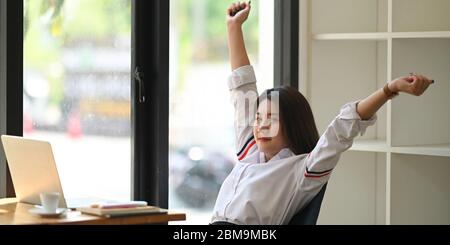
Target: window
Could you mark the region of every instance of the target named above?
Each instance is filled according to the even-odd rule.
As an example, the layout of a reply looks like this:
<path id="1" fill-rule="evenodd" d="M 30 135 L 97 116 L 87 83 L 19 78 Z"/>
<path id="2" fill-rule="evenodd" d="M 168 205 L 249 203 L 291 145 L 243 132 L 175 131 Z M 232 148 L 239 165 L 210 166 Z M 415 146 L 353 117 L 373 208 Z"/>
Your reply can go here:
<path id="1" fill-rule="evenodd" d="M 233 108 L 230 102 L 227 79 L 231 71 L 228 56 L 227 38 L 225 18 L 226 9 L 231 2 L 227 1 L 201 0 L 172 0 L 170 12 L 170 46 L 169 151 L 169 208 L 185 211 L 189 213 L 186 224 L 209 224 L 213 206 L 221 184 L 232 168 L 237 160 L 235 156 L 233 118 Z M 273 1 L 252 1 L 252 10 L 249 18 L 243 27 L 249 57 L 257 75 L 259 93 L 273 86 L 273 41 L 274 5 Z"/>
<path id="2" fill-rule="evenodd" d="M 130 83 L 131 59 L 131 0 L 56 0 L 52 1 L 42 0 L 24 0 L 24 43 L 23 74 L 24 78 L 23 95 L 23 136 L 49 141 L 52 145 L 64 191 L 66 196 L 79 197 L 93 196 L 102 198 L 127 200 L 131 198 L 131 143 L 130 139 L 131 123 Z"/>
<path id="3" fill-rule="evenodd" d="M 179 172 L 180 162 L 174 159 L 186 159 L 188 153 L 183 149 L 189 149 L 194 158 L 220 151 L 230 157 L 225 161 L 233 161 L 232 110 L 226 90 L 226 78 L 229 74 L 224 27 L 224 10 L 229 3 L 214 3 L 210 0 L 174 0 L 170 2 L 166 0 L 98 0 L 94 1 L 84 0 L 25 0 L 8 2 L 1 1 L 1 24 L 0 49 L 3 54 L 0 64 L 2 72 L 0 78 L 0 101 L 4 102 L 0 108 L 0 130 L 2 134 L 18 135 L 50 141 L 53 146 L 64 189 L 68 196 L 96 196 L 118 199 L 139 199 L 168 208 L 169 136 L 169 89 L 170 93 L 170 120 L 171 173 Z M 282 37 L 294 32 L 296 28 L 286 29 L 297 16 L 283 13 L 297 8 L 279 8 L 278 4 L 292 1 L 253 1 L 252 17 L 244 27 L 250 57 L 257 73 L 260 91 L 273 86 L 273 73 L 295 75 L 295 69 L 281 70 L 284 58 L 296 58 L 295 52 L 282 52 L 273 37 L 273 31 L 283 27 Z M 210 122 L 202 133 L 219 132 L 218 136 L 202 139 L 194 138 L 196 131 L 186 131 L 199 128 L 198 113 L 212 102 L 210 94 L 208 100 L 200 100 L 198 94 L 188 92 L 197 86 L 192 78 L 209 75 L 212 71 L 219 72 L 212 75 L 221 88 L 209 88 L 211 93 L 220 96 L 214 102 L 222 112 L 215 111 L 207 117 Z M 7 178 L 0 178 L 0 196 L 14 196 L 14 191 L 3 156 L 0 151 L 0 175 Z M 190 209 L 204 213 L 208 208 L 172 201 L 172 207 Z M 138 82 L 130 73 L 138 70 L 145 74 L 143 82 Z M 177 122 L 176 120 L 186 118 L 185 111 L 198 121 Z M 178 176 L 187 175 L 171 174 L 170 186 L 174 187 Z M 169 28 L 170 32 L 170 57 L 171 61 L 169 82 Z M 218 115 L 228 119 L 223 121 L 213 117 Z M 202 70 L 208 63 L 213 69 Z M 274 17 L 285 17 L 280 21 L 274 21 Z M 194 43 L 198 51 L 192 53 Z M 213 86 L 199 79 L 205 86 Z M 277 61 L 274 69 L 274 55 Z M 218 130 L 210 130 L 212 125 Z M 176 197 L 171 191 L 171 199 Z"/>

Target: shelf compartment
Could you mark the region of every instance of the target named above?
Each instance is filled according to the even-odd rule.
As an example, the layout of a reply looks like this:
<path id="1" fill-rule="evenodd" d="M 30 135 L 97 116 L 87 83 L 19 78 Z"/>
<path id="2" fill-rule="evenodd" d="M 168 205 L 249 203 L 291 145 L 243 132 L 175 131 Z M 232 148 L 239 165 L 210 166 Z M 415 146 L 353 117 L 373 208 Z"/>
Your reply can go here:
<path id="1" fill-rule="evenodd" d="M 406 75 L 410 72 L 416 72 L 427 76 L 436 81 L 423 95 L 419 97 L 403 94 L 396 98 L 392 102 L 392 146 L 410 146 L 423 145 L 446 144 L 450 144 L 450 131 L 448 127 L 450 123 L 450 111 L 448 108 L 450 104 L 450 54 L 450 39 L 402 39 L 400 40 L 393 40 L 393 54 L 392 71 L 393 77 L 398 77 Z"/>
<path id="2" fill-rule="evenodd" d="M 346 103 L 363 99 L 384 85 L 387 77 L 386 72 L 386 57 L 387 53 L 386 42 L 382 41 L 314 41 L 312 44 L 312 62 L 309 87 L 309 98 L 318 128 L 320 133 L 323 133 L 332 120 L 338 115 L 341 107 Z M 378 119 L 376 124 L 368 128 L 364 136 L 359 136 L 358 139 L 378 139 L 382 140 L 386 139 L 386 107 L 384 107 L 377 113 Z"/>
<path id="3" fill-rule="evenodd" d="M 385 177 L 380 173 L 385 173 L 382 168 L 385 164 L 386 158 L 386 154 L 382 153 L 362 152 L 352 152 L 348 151 L 343 153 L 329 181 L 322 205 L 318 221 L 318 224 L 383 224 L 383 219 L 385 204 L 385 186 L 381 184 L 385 182 Z"/>
<path id="4" fill-rule="evenodd" d="M 325 33 L 368 32 L 387 31 L 387 0 L 367 0 L 363 1 L 355 0 L 310 0 L 309 3 L 311 7 L 312 16 L 311 17 L 311 27 L 312 33 Z"/>
<path id="5" fill-rule="evenodd" d="M 450 224 L 450 178 L 447 177 L 450 172 L 450 159 L 446 157 L 437 157 L 399 154 L 392 154 L 391 162 L 391 224 Z"/>
<path id="6" fill-rule="evenodd" d="M 393 14 L 392 12 L 393 30 L 395 32 L 410 32 L 433 31 L 450 31 L 450 16 L 448 12 L 450 8 L 450 1 L 446 0 L 393 0 L 392 4 Z"/>

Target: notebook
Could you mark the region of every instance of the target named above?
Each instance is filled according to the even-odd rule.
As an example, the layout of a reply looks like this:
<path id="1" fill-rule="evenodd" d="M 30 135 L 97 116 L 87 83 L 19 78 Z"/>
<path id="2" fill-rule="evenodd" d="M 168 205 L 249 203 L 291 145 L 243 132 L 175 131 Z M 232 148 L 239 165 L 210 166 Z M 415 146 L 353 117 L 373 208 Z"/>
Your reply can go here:
<path id="1" fill-rule="evenodd" d="M 163 209 L 155 206 L 139 206 L 141 207 L 123 208 L 112 208 L 90 207 L 80 207 L 75 210 L 88 214 L 107 217 L 127 216 L 129 215 L 152 214 L 167 213 L 167 209 Z"/>

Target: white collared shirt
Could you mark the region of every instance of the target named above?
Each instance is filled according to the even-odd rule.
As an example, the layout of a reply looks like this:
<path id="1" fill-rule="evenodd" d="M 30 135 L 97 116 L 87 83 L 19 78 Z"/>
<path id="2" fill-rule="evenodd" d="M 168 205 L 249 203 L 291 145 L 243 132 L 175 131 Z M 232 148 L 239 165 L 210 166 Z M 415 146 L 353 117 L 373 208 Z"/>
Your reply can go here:
<path id="1" fill-rule="evenodd" d="M 220 221 L 225 221 L 237 224 L 287 224 L 293 216 L 313 198 L 328 180 L 333 169 L 337 163 L 342 152 L 351 147 L 353 140 L 358 134 L 362 135 L 367 127 L 374 124 L 376 120 L 376 114 L 369 120 L 362 120 L 356 111 L 356 102 L 347 103 L 342 107 L 338 116 L 333 120 L 320 138 L 314 150 L 308 154 L 296 155 L 288 148 L 283 149 L 266 163 L 264 153 L 259 151 L 254 141 L 251 123 L 247 126 L 238 123 L 244 115 L 250 118 L 255 115 L 245 115 L 245 103 L 238 103 L 238 96 L 248 92 L 256 92 L 256 80 L 252 66 L 245 66 L 234 70 L 229 80 L 229 86 L 235 110 L 236 148 L 239 161 L 224 181 L 219 192 L 213 212 L 211 222 Z"/>

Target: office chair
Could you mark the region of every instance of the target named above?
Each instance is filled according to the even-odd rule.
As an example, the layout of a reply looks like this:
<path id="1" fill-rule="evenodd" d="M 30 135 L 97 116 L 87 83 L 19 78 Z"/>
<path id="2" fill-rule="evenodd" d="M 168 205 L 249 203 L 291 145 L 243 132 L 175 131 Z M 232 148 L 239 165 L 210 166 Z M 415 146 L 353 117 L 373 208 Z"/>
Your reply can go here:
<path id="1" fill-rule="evenodd" d="M 317 221 L 320 211 L 321 204 L 324 196 L 327 184 L 327 182 L 321 189 L 317 195 L 311 200 L 309 204 L 302 209 L 296 214 L 293 217 L 288 224 L 289 225 L 316 225 Z"/>

